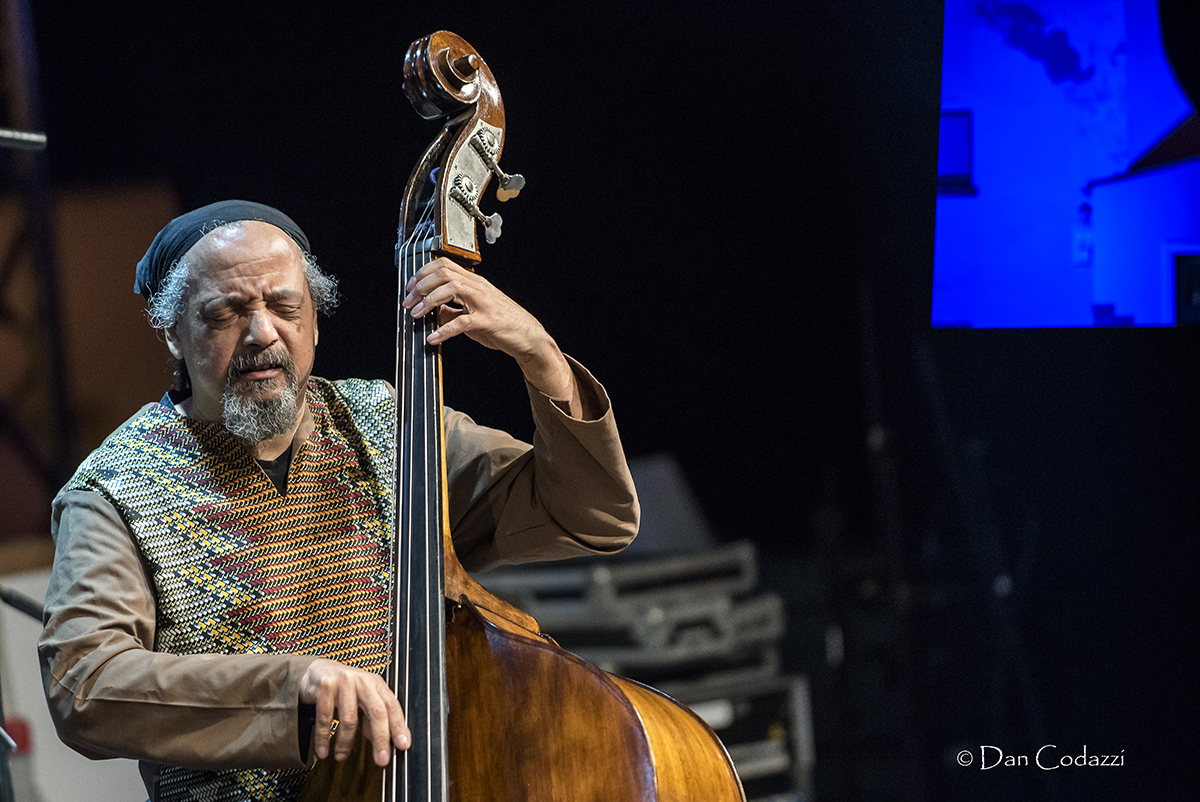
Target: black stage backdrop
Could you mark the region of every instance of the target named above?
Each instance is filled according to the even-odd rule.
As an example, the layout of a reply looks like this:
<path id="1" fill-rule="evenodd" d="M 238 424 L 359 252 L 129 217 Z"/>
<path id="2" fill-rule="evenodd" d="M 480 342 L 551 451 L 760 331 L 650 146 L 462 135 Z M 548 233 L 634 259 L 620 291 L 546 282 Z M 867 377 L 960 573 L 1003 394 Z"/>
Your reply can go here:
<path id="1" fill-rule="evenodd" d="M 889 510 L 899 516 L 906 570 L 919 596 L 939 581 L 985 597 L 993 576 L 967 542 L 977 536 L 962 509 L 982 511 L 1015 578 L 1013 616 L 1044 725 L 1036 731 L 1067 749 L 1125 750 L 1122 770 L 1057 772 L 1055 784 L 951 768 L 956 733 L 930 722 L 947 718 L 950 699 L 928 691 L 916 718 L 928 798 L 1008 798 L 1014 782 L 1025 798 L 1182 798 L 1195 788 L 1197 342 L 1194 330 L 930 331 L 929 325 L 941 28 L 941 2 L 743 2 L 413 4 L 405 3 L 86 3 L 40 0 L 34 10 L 53 177 L 60 185 L 166 178 L 187 208 L 230 196 L 277 204 L 303 225 L 322 264 L 341 278 L 345 301 L 322 329 L 318 374 L 389 378 L 393 362 L 394 281 L 391 264 L 400 191 L 434 128 L 414 115 L 400 91 L 402 57 L 411 40 L 443 27 L 476 46 L 497 76 L 510 122 L 503 165 L 528 177 L 528 189 L 505 209 L 505 238 L 485 252 L 486 275 L 530 309 L 611 391 L 630 455 L 675 454 L 720 537 L 755 541 L 797 619 L 812 614 L 788 580 L 819 552 L 816 521 L 838 512 L 848 550 L 874 548 Z M 447 402 L 487 423 L 527 435 L 527 412 L 516 368 L 469 342 L 447 348 Z M 899 504 L 884 507 L 867 443 L 877 388 Z M 868 798 L 846 765 L 824 758 L 818 732 L 819 789 L 829 798 Z M 990 624 L 964 616 L 934 617 L 922 642 L 948 644 L 987 634 Z M 797 641 L 787 667 L 820 666 L 819 644 Z M 997 742 L 1004 734 L 975 729 L 967 746 Z M 975 491 L 955 494 L 964 466 L 978 482 Z M 1031 752 L 1039 745 L 1018 734 L 1006 750 Z"/>

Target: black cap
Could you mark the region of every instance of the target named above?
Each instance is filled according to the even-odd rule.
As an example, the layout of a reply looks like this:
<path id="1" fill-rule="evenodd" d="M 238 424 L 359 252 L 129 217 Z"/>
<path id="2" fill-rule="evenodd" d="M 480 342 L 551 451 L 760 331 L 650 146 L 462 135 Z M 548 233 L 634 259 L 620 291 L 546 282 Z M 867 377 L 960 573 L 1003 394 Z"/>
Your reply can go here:
<path id="1" fill-rule="evenodd" d="M 173 264 L 206 234 L 227 223 L 246 220 L 255 220 L 272 224 L 287 233 L 305 253 L 310 251 L 308 239 L 296 223 L 284 213 L 267 205 L 241 200 L 225 200 L 202 207 L 175 218 L 158 232 L 146 253 L 137 265 L 134 290 L 149 300 L 158 290 Z"/>

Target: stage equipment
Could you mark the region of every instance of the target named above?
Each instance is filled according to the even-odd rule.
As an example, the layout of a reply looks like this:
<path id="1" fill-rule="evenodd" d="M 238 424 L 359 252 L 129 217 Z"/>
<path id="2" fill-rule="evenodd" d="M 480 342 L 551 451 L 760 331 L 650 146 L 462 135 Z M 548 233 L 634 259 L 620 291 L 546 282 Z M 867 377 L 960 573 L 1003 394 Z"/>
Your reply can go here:
<path id="1" fill-rule="evenodd" d="M 497 596 L 535 615 L 544 631 L 564 647 L 607 670 L 649 684 L 685 704 L 708 722 L 726 746 L 750 799 L 777 802 L 811 799 L 814 756 L 809 687 L 805 677 L 781 675 L 779 645 L 786 627 L 782 597 L 758 589 L 757 549 L 747 541 L 691 552 L 673 552 L 505 568 L 482 575 L 479 580 Z"/>

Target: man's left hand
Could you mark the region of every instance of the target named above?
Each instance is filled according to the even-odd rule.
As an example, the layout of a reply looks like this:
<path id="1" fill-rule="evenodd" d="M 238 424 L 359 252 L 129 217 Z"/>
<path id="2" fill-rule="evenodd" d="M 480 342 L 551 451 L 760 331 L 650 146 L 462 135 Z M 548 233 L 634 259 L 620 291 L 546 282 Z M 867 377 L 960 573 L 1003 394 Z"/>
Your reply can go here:
<path id="1" fill-rule="evenodd" d="M 554 340 L 533 316 L 481 276 L 444 257 L 425 264 L 407 284 L 402 306 L 410 311 L 414 318 L 420 318 L 434 310 L 439 310 L 439 328 L 426 339 L 430 345 L 440 344 L 459 334 L 464 334 L 487 347 L 501 351 L 516 359 L 529 382 L 552 399 L 568 400 L 577 397 L 573 372 Z"/>

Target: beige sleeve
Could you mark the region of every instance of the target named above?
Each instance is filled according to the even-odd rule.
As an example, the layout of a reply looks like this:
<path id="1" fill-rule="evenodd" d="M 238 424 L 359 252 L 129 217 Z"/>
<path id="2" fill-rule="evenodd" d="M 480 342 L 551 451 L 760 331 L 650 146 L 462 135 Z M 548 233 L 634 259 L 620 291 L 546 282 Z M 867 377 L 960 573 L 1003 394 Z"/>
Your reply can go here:
<path id="1" fill-rule="evenodd" d="M 500 431 L 479 426 L 464 414 L 447 410 L 447 459 L 451 529 L 459 559 L 468 570 L 480 570 L 500 565 L 617 552 L 636 536 L 639 518 L 638 500 L 619 437 L 609 400 L 602 386 L 579 364 L 571 359 L 583 404 L 584 420 L 572 418 L 536 388 L 527 385 L 536 429 L 532 447 Z"/>
<path id="2" fill-rule="evenodd" d="M 156 624 L 153 587 L 125 524 L 110 503 L 97 493 L 79 490 L 60 493 L 53 506 L 52 528 L 56 541 L 56 558 L 45 602 L 44 630 L 38 646 L 48 704 L 63 742 L 90 758 L 125 757 L 201 769 L 303 766 L 299 745 L 297 702 L 300 679 L 313 657 L 294 655 L 173 655 L 153 652 Z"/>

